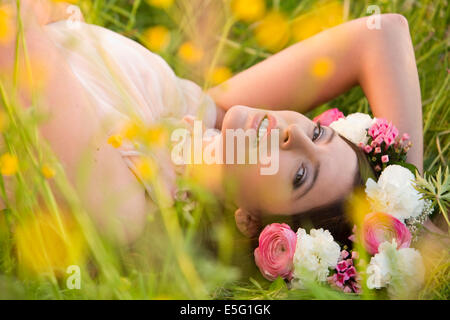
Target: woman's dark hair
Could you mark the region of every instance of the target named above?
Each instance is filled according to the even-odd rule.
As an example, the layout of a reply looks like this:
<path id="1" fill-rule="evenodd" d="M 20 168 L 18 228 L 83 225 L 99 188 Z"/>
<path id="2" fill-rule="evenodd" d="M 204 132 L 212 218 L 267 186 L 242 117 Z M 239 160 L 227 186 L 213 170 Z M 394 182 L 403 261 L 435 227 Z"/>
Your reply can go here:
<path id="1" fill-rule="evenodd" d="M 272 222 L 284 222 L 291 226 L 292 230 L 296 231 L 300 227 L 305 229 L 316 228 L 328 229 L 336 241 L 351 248 L 351 241 L 347 238 L 351 235 L 353 225 L 349 220 L 345 211 L 346 207 L 346 199 L 341 199 L 332 203 L 293 215 L 262 216 L 261 226 L 263 227 Z M 375 176 L 372 168 L 363 150 L 345 138 L 341 136 L 342 139 L 348 143 L 351 148 L 355 151 L 358 161 L 358 169 L 354 181 L 354 189 L 364 186 L 369 177 L 374 178 Z"/>

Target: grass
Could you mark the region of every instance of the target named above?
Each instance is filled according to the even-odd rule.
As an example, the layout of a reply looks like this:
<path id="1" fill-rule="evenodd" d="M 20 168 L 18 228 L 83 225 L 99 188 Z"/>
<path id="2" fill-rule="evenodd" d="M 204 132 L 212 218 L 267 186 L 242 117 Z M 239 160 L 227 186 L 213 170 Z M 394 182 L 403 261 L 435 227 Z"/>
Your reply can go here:
<path id="1" fill-rule="evenodd" d="M 6 197 L 5 180 L 0 178 L 1 199 L 12 199 L 0 216 L 0 299 L 210 299 L 385 299 L 385 293 L 367 293 L 361 296 L 347 295 L 311 282 L 305 290 L 289 290 L 283 281 L 269 282 L 262 278 L 254 264 L 251 241 L 237 234 L 231 209 L 219 202 L 207 191 L 188 181 L 179 182 L 189 187 L 195 206 L 188 211 L 184 202 L 177 202 L 173 208 L 165 206 L 167 195 L 155 180 L 157 200 L 160 205 L 158 212 L 149 215 L 144 235 L 131 246 L 120 246 L 99 231 L 84 210 L 68 182 L 60 165 L 38 133 L 38 127 L 42 120 L 35 113 L 23 110 L 12 92 L 5 89 L 4 83 L 0 81 L 0 104 L 9 124 L 2 133 L 5 144 L 0 152 L 16 155 L 20 162 L 14 180 L 13 197 Z M 234 74 L 272 55 L 254 37 L 255 24 L 231 20 L 228 5 L 220 1 L 194 1 L 180 0 L 168 9 L 155 8 L 144 1 L 112 0 L 83 0 L 79 3 L 88 22 L 104 26 L 146 44 L 146 29 L 161 24 L 171 31 L 170 43 L 160 53 L 180 77 L 189 78 L 205 88 L 213 84 L 215 80 L 204 75 L 218 66 L 225 66 Z M 449 126 L 448 83 L 449 79 L 448 32 L 449 8 L 446 0 L 422 1 L 340 1 L 344 9 L 338 13 L 347 19 L 365 16 L 368 5 L 378 5 L 382 12 L 395 12 L 403 14 L 409 22 L 419 73 L 423 106 L 424 134 L 424 168 L 431 175 L 448 166 L 449 152 Z M 431 246 L 426 261 L 428 274 L 425 286 L 415 297 L 426 299 L 449 299 L 450 267 L 448 252 L 440 254 L 442 248 Z M 368 101 L 358 87 L 311 112 L 311 117 L 330 107 L 338 107 L 347 114 L 355 111 L 369 112 Z M 316 8 L 319 1 L 311 0 L 266 1 L 268 8 L 278 8 L 291 20 Z M 185 41 L 193 39 L 202 48 L 204 56 L 201 63 L 189 64 L 179 56 L 178 50 Z M 81 289 L 69 289 L 70 274 L 65 273 L 68 263 L 80 265 Z M 61 192 L 66 204 L 64 209 L 58 206 L 51 188 L 55 185 Z M 43 164 L 50 164 L 55 173 L 50 179 L 42 173 Z M 51 218 L 47 220 L 42 218 L 42 206 Z M 14 79 L 23 71 L 17 68 Z M 22 46 L 19 36 L 18 47 Z"/>

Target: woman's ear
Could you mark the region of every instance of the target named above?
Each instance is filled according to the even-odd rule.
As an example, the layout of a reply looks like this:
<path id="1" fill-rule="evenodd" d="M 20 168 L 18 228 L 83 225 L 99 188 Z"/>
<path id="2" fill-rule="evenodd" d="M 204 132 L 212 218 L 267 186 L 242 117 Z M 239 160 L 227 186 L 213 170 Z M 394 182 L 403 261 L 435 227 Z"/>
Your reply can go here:
<path id="1" fill-rule="evenodd" d="M 248 211 L 244 209 L 240 208 L 238 208 L 235 212 L 235 219 L 237 227 L 240 231 L 241 233 L 250 238 L 256 236 L 258 232 L 260 225 L 260 219 L 257 218 Z"/>

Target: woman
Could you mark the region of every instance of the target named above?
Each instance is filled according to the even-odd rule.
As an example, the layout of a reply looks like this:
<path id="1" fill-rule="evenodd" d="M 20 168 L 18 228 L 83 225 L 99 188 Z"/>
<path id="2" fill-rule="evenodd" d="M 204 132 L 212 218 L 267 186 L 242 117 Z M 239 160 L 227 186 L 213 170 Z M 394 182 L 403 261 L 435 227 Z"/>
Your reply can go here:
<path id="1" fill-rule="evenodd" d="M 187 80 L 179 79 L 162 59 L 138 44 L 106 29 L 81 23 L 76 29 L 65 21 L 54 22 L 67 18 L 67 13 L 46 1 L 21 1 L 26 40 L 30 56 L 48 62 L 47 81 L 40 107 L 51 115 L 41 132 L 65 166 L 69 178 L 74 182 L 86 207 L 104 227 L 117 220 L 124 232 L 121 237 L 128 240 L 135 238 L 141 230 L 150 204 L 144 189 L 134 174 L 139 155 L 130 145 L 117 150 L 108 145 L 107 138 L 128 118 L 136 116 L 147 124 L 165 117 L 172 117 L 189 122 L 185 115 L 196 115 L 201 108 L 204 126 L 220 129 L 224 140 L 226 129 L 240 129 L 267 127 L 267 131 L 279 129 L 279 171 L 272 175 L 260 175 L 259 165 L 223 165 L 220 172 L 235 183 L 236 224 L 246 235 L 254 235 L 263 215 L 291 215 L 323 207 L 343 199 L 353 188 L 358 172 L 358 157 L 353 148 L 330 128 L 318 126 L 301 114 L 335 97 L 356 85 L 360 85 L 366 94 L 374 115 L 392 121 L 401 132 L 409 132 L 413 145 L 407 159 L 422 171 L 422 123 L 420 90 L 413 49 L 406 19 L 398 14 L 381 15 L 381 29 L 368 29 L 367 18 L 357 19 L 328 30 L 288 48 L 235 76 L 222 85 L 212 88 L 204 95 L 198 86 Z M 314 77 L 309 70 L 317 57 L 326 57 L 334 67 L 331 76 L 325 79 Z M 11 65 L 14 58 L 13 42 L 0 48 L 0 68 Z M 91 171 L 83 184 L 76 184 L 77 169 L 81 159 L 91 165 Z M 219 196 L 224 194 L 223 183 L 209 185 Z M 165 181 L 174 180 L 174 171 L 169 170 Z M 30 100 L 24 89 L 21 96 L 25 102 Z M 111 206 L 110 199 L 118 202 Z"/>

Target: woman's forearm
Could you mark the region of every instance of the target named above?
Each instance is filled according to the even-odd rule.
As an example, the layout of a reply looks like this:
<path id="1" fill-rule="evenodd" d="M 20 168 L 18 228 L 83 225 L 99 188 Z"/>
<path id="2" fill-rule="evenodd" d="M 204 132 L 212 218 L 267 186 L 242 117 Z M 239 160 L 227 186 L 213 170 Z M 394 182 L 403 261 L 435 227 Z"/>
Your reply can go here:
<path id="1" fill-rule="evenodd" d="M 408 160 L 422 170 L 422 126 L 420 89 L 413 51 L 406 20 L 402 16 L 394 14 L 381 15 L 381 29 L 370 30 L 367 26 L 367 18 L 357 19 L 328 30 L 288 48 L 258 64 L 238 74 L 222 85 L 212 88 L 209 92 L 220 107 L 226 110 L 232 106 L 238 104 L 270 109 L 289 109 L 304 112 L 345 92 L 355 85 L 360 84 L 366 95 L 375 116 L 385 118 L 393 122 L 401 132 L 409 132 L 414 145 L 410 151 Z M 322 70 L 318 73 L 314 71 L 318 64 L 322 64 Z"/>
<path id="2" fill-rule="evenodd" d="M 401 16 L 395 15 L 396 20 L 383 22 L 388 27 L 382 35 L 378 34 L 363 55 L 358 81 L 365 93 L 375 116 L 385 118 L 393 122 L 398 128 L 400 132 L 405 132 L 410 135 L 413 145 L 408 154 L 408 161 L 416 166 L 421 173 L 423 169 L 423 142 L 422 119 L 422 109 L 420 87 L 414 53 L 407 20 Z"/>

